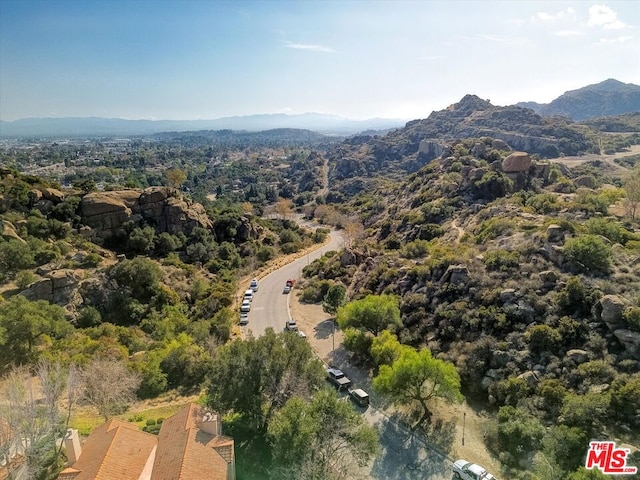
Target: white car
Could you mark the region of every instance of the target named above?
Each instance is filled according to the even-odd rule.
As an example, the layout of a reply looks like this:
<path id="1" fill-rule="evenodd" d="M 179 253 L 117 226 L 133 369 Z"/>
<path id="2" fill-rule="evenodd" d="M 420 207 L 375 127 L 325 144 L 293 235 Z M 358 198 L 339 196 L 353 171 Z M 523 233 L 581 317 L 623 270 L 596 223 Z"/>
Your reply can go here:
<path id="1" fill-rule="evenodd" d="M 249 312 L 251 308 L 251 301 L 249 300 L 243 300 L 242 304 L 240 308 L 240 312 Z"/>
<path id="2" fill-rule="evenodd" d="M 453 465 L 454 478 L 461 480 L 495 480 L 495 477 L 479 465 L 469 462 L 465 460 L 459 459 Z"/>
<path id="3" fill-rule="evenodd" d="M 250 287 L 254 292 L 257 292 L 259 287 L 258 282 L 259 281 L 255 278 L 251 280 Z"/>

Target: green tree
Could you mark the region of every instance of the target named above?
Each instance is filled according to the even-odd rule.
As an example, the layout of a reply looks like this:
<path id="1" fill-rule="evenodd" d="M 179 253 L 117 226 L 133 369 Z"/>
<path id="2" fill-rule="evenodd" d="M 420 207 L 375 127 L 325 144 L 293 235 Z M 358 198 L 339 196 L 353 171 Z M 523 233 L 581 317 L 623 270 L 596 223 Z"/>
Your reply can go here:
<path id="1" fill-rule="evenodd" d="M 330 287 L 325 296 L 323 300 L 322 306 L 324 311 L 332 315 L 335 315 L 339 308 L 345 304 L 346 300 L 346 287 L 341 284 L 335 284 Z"/>
<path id="2" fill-rule="evenodd" d="M 157 264 L 148 259 L 141 257 L 137 257 L 131 260 L 124 260 L 115 265 L 111 271 L 112 276 L 117 282 L 119 286 L 129 293 L 131 297 L 143 303 L 148 303 L 152 297 L 158 294 L 162 277 L 162 272 Z"/>
<path id="3" fill-rule="evenodd" d="M 403 346 L 399 356 L 391 365 L 381 365 L 378 376 L 373 379 L 373 387 L 379 393 L 389 395 L 393 402 L 399 404 L 418 404 L 422 410 L 422 415 L 414 428 L 420 425 L 431 415 L 427 403 L 431 398 L 438 397 L 451 401 L 461 401 L 463 397 L 460 391 L 460 377 L 453 364 L 432 357 L 431 352 L 427 349 L 416 351 L 413 347 Z"/>
<path id="4" fill-rule="evenodd" d="M 146 254 L 150 253 L 154 249 L 155 232 L 154 228 L 149 226 L 142 228 L 136 228 L 133 230 L 128 238 L 128 245 L 131 250 L 137 253 Z"/>
<path id="5" fill-rule="evenodd" d="M 331 390 L 323 389 L 316 393 L 310 401 L 297 396 L 290 398 L 283 407 L 274 416 L 269 425 L 268 432 L 275 464 L 287 466 L 276 470 L 280 478 L 306 479 L 310 478 L 331 479 L 336 473 L 342 478 L 347 478 L 354 462 L 359 466 L 365 466 L 378 451 L 379 447 L 378 433 L 375 428 L 368 425 L 362 416 L 358 415 L 351 404 L 343 401 Z"/>
<path id="6" fill-rule="evenodd" d="M 592 235 L 583 235 L 569 240 L 565 243 L 564 252 L 568 260 L 572 262 L 578 269 L 586 273 L 604 273 L 609 272 L 612 254 L 611 247 L 602 241 L 598 236 Z"/>
<path id="7" fill-rule="evenodd" d="M 537 451 L 540 447 L 542 439 L 545 433 L 545 428 L 537 419 L 525 411 L 521 409 L 511 406 L 504 406 L 499 409 L 498 414 L 497 447 L 499 452 L 507 452 L 511 457 L 507 459 L 509 464 L 517 464 L 518 460 L 527 454 Z"/>
<path id="8" fill-rule="evenodd" d="M 402 346 L 399 342 L 397 336 L 387 330 L 383 330 L 379 335 L 373 338 L 370 350 L 371 356 L 376 365 L 392 365 L 394 361 L 396 361 L 402 351 Z"/>
<path id="9" fill-rule="evenodd" d="M 392 329 L 401 327 L 400 311 L 397 297 L 390 295 L 369 295 L 363 299 L 350 302 L 337 310 L 337 320 L 340 327 L 343 330 L 349 327 L 366 330 L 377 336 L 379 332 L 385 329 Z"/>
<path id="10" fill-rule="evenodd" d="M 186 173 L 182 170 L 178 168 L 170 168 L 165 173 L 166 183 L 170 188 L 174 188 L 178 189 L 184 184 L 187 178 Z"/>
<path id="11" fill-rule="evenodd" d="M 245 417 L 258 433 L 264 433 L 274 412 L 283 406 L 289 398 L 295 395 L 307 397 L 324 383 L 324 369 L 306 341 L 297 335 L 281 333 L 276 335 L 272 329 L 267 329 L 264 335 L 244 341 L 237 339 L 217 349 L 214 356 L 207 389 L 209 406 L 223 413 L 232 411 Z"/>
<path id="12" fill-rule="evenodd" d="M 51 304 L 43 300 L 35 301 L 30 301 L 21 295 L 16 295 L 5 301 L 0 303 L 0 370 L 10 364 L 18 365 L 33 362 L 37 355 L 36 346 L 43 337 L 61 338 L 69 334 L 73 329 L 72 325 L 66 320 L 64 308 Z"/>

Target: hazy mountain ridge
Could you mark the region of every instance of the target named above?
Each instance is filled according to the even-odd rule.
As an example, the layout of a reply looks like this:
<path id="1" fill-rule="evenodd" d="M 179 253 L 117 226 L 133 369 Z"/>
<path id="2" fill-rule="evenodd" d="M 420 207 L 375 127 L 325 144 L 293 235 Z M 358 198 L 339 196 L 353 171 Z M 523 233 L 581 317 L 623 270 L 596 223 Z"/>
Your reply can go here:
<path id="1" fill-rule="evenodd" d="M 568 91 L 548 104 L 542 104 L 534 102 L 518 102 L 516 106 L 533 109 L 536 113 L 545 116 L 564 116 L 577 121 L 605 116 L 618 115 L 640 111 L 640 86 L 631 83 L 627 84 L 614 79 L 608 79 L 597 84 L 593 84 L 576 90 Z"/>
<path id="2" fill-rule="evenodd" d="M 130 120 L 115 118 L 86 117 L 42 118 L 31 118 L 12 121 L 0 121 L 0 137 L 49 136 L 136 135 L 146 135 L 164 132 L 178 132 L 208 130 L 231 130 L 260 131 L 273 129 L 290 128 L 310 130 L 326 134 L 348 135 L 367 130 L 386 130 L 401 126 L 406 121 L 397 119 L 374 118 L 365 120 L 352 120 L 334 115 L 315 113 L 307 113 L 298 115 L 278 114 L 263 114 L 227 117 L 208 120 Z"/>

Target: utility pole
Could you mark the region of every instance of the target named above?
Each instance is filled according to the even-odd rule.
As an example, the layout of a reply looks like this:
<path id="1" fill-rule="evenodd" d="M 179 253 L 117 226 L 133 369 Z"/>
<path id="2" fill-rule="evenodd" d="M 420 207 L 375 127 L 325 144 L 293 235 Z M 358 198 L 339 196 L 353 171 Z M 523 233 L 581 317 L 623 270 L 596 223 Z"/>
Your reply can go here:
<path id="1" fill-rule="evenodd" d="M 465 436 L 465 432 L 466 416 L 466 412 L 463 412 L 463 427 L 462 440 L 462 444 L 464 447 Z"/>

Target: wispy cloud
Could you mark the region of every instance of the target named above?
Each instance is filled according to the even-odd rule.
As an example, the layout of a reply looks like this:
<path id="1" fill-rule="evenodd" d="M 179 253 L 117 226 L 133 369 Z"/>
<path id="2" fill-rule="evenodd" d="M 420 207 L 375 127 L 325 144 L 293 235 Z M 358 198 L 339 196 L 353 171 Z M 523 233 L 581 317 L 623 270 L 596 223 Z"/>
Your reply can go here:
<path id="1" fill-rule="evenodd" d="M 617 30 L 626 28 L 630 28 L 630 26 L 618 19 L 617 13 L 609 7 L 604 5 L 594 5 L 589 8 L 589 18 L 587 24 L 589 26 L 601 27 L 605 29 L 610 29 Z"/>
<path id="2" fill-rule="evenodd" d="M 575 10 L 570 7 L 566 9 L 556 12 L 557 13 L 539 12 L 537 13 L 534 18 L 535 19 L 543 21 L 552 21 L 560 19 L 566 16 L 570 16 L 575 14 Z"/>
<path id="3" fill-rule="evenodd" d="M 601 38 L 599 42 L 599 44 L 607 45 L 608 44 L 621 44 L 633 39 L 633 36 L 618 36 L 620 37 L 612 38 Z"/>
<path id="4" fill-rule="evenodd" d="M 574 30 L 562 30 L 555 32 L 556 37 L 557 36 L 565 37 L 576 36 L 580 36 L 584 35 L 584 33 L 580 31 Z"/>
<path id="5" fill-rule="evenodd" d="M 311 51 L 327 53 L 336 53 L 336 50 L 326 46 L 321 45 L 309 44 L 304 44 L 285 41 L 284 47 L 294 49 Z"/>
<path id="6" fill-rule="evenodd" d="M 444 56 L 440 55 L 428 55 L 426 56 L 418 57 L 418 60 L 423 61 L 430 61 L 439 60 L 444 58 Z"/>

